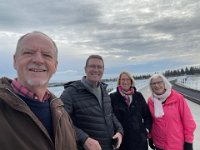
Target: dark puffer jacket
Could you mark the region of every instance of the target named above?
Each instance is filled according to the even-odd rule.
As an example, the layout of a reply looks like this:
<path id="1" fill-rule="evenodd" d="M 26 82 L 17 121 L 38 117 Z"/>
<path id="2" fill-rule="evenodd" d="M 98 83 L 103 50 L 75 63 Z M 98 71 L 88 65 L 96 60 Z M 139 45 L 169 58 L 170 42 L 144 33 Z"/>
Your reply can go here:
<path id="1" fill-rule="evenodd" d="M 85 141 L 88 137 L 94 138 L 94 139 L 98 140 L 103 150 L 112 150 L 112 143 L 111 145 L 112 137 L 115 132 L 119 132 L 123 134 L 123 130 L 120 123 L 119 122 L 113 114 L 112 111 L 111 101 L 109 96 L 106 91 L 107 84 L 101 83 L 100 82 L 100 86 L 102 90 L 102 108 L 100 105 L 96 96 L 87 90 L 81 81 L 74 81 L 76 82 L 72 82 L 65 85 L 65 89 L 60 98 L 62 99 L 65 105 L 65 107 L 67 111 L 70 115 L 72 119 L 76 129 L 77 140 L 79 149 L 83 149 L 83 145 Z"/>
<path id="2" fill-rule="evenodd" d="M 124 135 L 122 143 L 120 150 L 144 150 L 148 149 L 147 140 L 147 134 L 146 129 L 150 130 L 151 128 L 152 120 L 150 114 L 150 112 L 144 98 L 140 92 L 137 92 L 135 88 L 134 87 L 135 92 L 132 96 L 132 102 L 129 108 L 127 105 L 123 97 L 118 90 L 115 92 L 110 94 L 113 108 L 113 110 L 117 118 L 120 122 L 124 129 Z"/>

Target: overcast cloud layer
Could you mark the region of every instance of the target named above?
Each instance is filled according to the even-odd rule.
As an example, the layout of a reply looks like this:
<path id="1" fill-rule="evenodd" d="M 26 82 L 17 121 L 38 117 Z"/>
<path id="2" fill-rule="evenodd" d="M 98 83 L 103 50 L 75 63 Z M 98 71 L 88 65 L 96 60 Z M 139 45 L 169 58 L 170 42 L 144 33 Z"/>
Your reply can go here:
<path id="1" fill-rule="evenodd" d="M 200 15 L 199 11 L 200 7 L 200 0 L 107 0 L 103 1 L 95 0 L 44 0 L 46 1 L 38 0 L 31 1 L 23 0 L 0 0 L 0 62 L 0 76 L 15 77 L 15 71 L 12 66 L 12 59 L 18 38 L 25 33 L 37 30 L 44 32 L 54 39 L 59 49 L 59 65 L 56 73 L 53 79 L 57 81 L 62 80 L 66 80 L 79 79 L 84 73 L 84 67 L 86 58 L 91 54 L 98 54 L 102 55 L 105 61 L 105 73 L 104 78 L 116 76 L 121 70 L 126 70 L 133 74 L 141 74 L 152 73 L 158 71 L 164 71 L 170 69 L 178 69 L 187 66 L 193 66 L 200 65 Z"/>

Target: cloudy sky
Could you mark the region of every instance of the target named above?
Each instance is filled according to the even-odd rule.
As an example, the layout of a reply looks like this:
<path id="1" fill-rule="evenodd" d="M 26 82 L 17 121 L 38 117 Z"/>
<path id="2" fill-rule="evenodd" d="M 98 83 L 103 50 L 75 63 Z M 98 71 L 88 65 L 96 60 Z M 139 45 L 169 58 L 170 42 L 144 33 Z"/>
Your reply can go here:
<path id="1" fill-rule="evenodd" d="M 16 73 L 12 66 L 13 60 L 13 56 L 18 38 L 25 33 L 37 30 L 42 31 L 54 39 L 57 44 L 59 51 L 59 63 L 57 71 L 52 80 L 58 81 L 63 80 L 71 80 L 78 79 L 84 75 L 84 67 L 86 58 L 91 54 L 98 54 L 102 55 L 105 61 L 105 73 L 103 78 L 116 77 L 121 70 L 126 70 L 135 75 L 150 73 L 167 70 L 184 68 L 187 66 L 195 66 L 200 65 L 200 1 L 198 0 L 103 0 L 105 1 L 97 0 L 36 0 L 32 1 L 24 0 L 0 0 L 0 76 L 7 76 L 13 78 Z"/>

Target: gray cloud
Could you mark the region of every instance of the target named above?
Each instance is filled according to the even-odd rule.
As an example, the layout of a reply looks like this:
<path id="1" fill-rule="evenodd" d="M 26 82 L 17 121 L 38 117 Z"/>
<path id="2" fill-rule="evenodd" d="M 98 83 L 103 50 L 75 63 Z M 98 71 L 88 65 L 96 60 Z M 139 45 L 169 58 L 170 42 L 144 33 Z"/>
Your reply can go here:
<path id="1" fill-rule="evenodd" d="M 102 1 L 94 0 L 62 0 L 58 1 L 48 0 L 44 1 L 38 0 L 31 1 L 23 0 L 14 1 L 10 0 L 5 1 L 0 0 L 0 10 L 1 8 L 0 18 L 1 22 L 0 27 L 1 51 L 5 51 L 9 49 L 15 49 L 16 42 L 20 35 L 33 30 L 40 30 L 51 36 L 57 43 L 59 50 L 59 72 L 72 72 L 78 76 L 83 74 L 83 67 L 86 59 L 89 54 L 100 54 L 104 57 L 106 64 L 106 73 L 111 74 L 115 74 L 122 69 L 138 73 L 149 72 L 159 70 L 182 67 L 186 65 L 196 65 L 200 64 L 199 59 L 200 55 L 199 51 L 200 47 L 199 40 L 200 42 L 200 16 L 198 12 L 200 8 L 200 2 L 197 0 L 178 0 L 180 1 L 170 0 L 166 1 L 160 0 L 137 0 L 131 1 L 127 0 L 123 1 L 119 0 Z M 0 56 L 1 61 L 9 64 L 8 59 L 4 57 Z"/>

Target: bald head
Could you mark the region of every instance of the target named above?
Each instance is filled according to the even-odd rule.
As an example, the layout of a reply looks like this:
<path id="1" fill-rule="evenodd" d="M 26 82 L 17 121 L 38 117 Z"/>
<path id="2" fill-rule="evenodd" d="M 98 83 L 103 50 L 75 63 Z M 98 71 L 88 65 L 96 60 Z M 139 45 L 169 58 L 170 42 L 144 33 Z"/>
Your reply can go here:
<path id="1" fill-rule="evenodd" d="M 15 55 L 20 51 L 22 47 L 21 48 L 22 43 L 23 43 L 30 39 L 31 38 L 36 38 L 39 40 L 37 41 L 41 40 L 45 40 L 51 44 L 52 44 L 52 45 L 54 48 L 56 60 L 57 60 L 58 54 L 58 50 L 56 45 L 54 41 L 47 35 L 39 31 L 35 31 L 28 33 L 22 36 L 18 41 L 16 49 Z M 37 47 L 36 44 L 35 46 Z M 37 43 L 39 44 L 39 42 Z"/>

